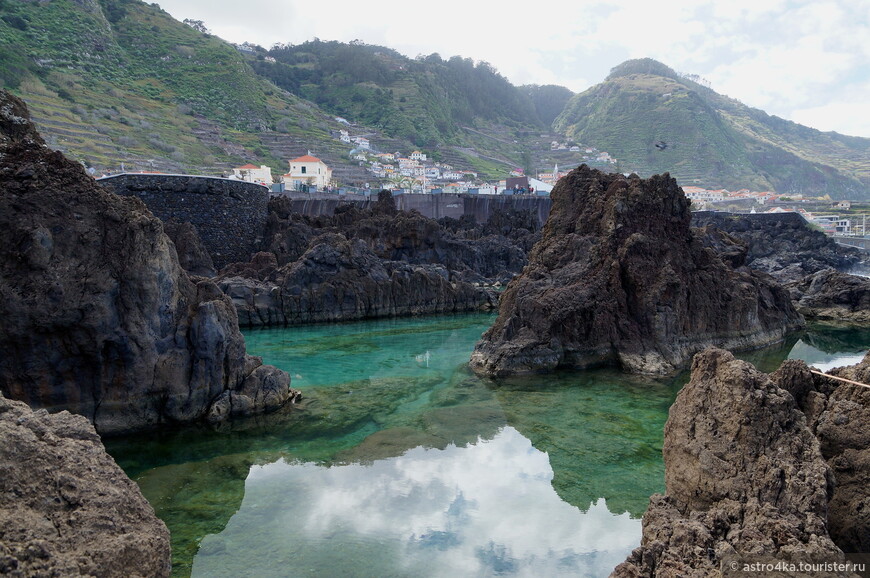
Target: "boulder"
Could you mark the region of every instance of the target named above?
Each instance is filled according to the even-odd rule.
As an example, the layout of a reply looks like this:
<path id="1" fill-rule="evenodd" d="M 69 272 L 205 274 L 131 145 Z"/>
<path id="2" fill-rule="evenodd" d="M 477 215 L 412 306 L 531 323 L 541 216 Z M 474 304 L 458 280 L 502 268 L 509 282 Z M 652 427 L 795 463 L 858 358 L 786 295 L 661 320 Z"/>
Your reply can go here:
<path id="1" fill-rule="evenodd" d="M 276 371 L 256 371 L 262 360 L 247 355 L 233 304 L 210 280 L 190 278 L 179 265 L 175 247 L 158 221 L 137 198 L 116 196 L 95 183 L 82 166 L 47 148 L 30 121 L 24 103 L 5 92 L 0 92 L 0 317 L 0 391 L 8 397 L 54 411 L 66 410 L 86 416 L 100 433 L 121 433 L 207 418 L 218 419 L 238 412 L 225 410 L 225 399 L 241 396 L 258 402 L 235 404 L 251 412 L 267 411 L 291 398 L 288 374 Z M 210 411 L 219 399 L 224 410 Z M 264 395 L 250 395 L 262 385 Z"/>
<path id="2" fill-rule="evenodd" d="M 0 495 L 0 574 L 12 577 L 48 576 L 88 576 L 169 577 L 171 564 L 169 532 L 140 491 L 106 452 L 93 426 L 83 417 L 64 412 L 49 415 L 44 409 L 34 412 L 24 403 L 0 397 Z"/>
<path id="3" fill-rule="evenodd" d="M 669 374 L 688 362 L 693 354 L 708 346 L 742 349 L 773 343 L 803 324 L 803 319 L 795 310 L 786 292 L 768 276 L 745 268 L 733 268 L 741 259 L 736 240 L 726 241 L 734 253 L 728 264 L 721 258 L 708 237 L 690 228 L 689 202 L 674 180 L 666 174 L 644 179 L 600 172 L 583 165 L 562 179 L 551 193 L 553 205 L 541 239 L 535 246 L 522 273 L 511 282 L 501 298 L 498 318 L 476 346 L 469 365 L 476 373 L 493 376 L 547 371 L 562 367 L 581 368 L 611 363 L 631 372 Z"/>
<path id="4" fill-rule="evenodd" d="M 665 429 L 663 450 L 666 472 L 666 494 L 653 496 L 643 520 L 643 543 L 611 574 L 616 577 L 663 576 L 701 577 L 743 574 L 747 564 L 843 563 L 846 557 L 829 536 L 827 524 L 828 502 L 833 489 L 833 477 L 820 448 L 793 396 L 769 377 L 722 349 L 708 349 L 694 356 L 691 378 L 671 407 Z M 852 576 L 847 572 L 812 573 L 759 571 L 762 576 L 824 575 L 829 576 Z"/>

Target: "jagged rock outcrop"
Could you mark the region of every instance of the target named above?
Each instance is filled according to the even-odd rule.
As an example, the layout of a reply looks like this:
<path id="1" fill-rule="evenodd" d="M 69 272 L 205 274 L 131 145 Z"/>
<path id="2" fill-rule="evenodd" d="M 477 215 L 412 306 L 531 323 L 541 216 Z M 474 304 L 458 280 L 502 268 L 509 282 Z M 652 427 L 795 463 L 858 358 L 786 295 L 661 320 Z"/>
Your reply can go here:
<path id="1" fill-rule="evenodd" d="M 192 223 L 170 219 L 164 222 L 164 231 L 174 243 L 179 262 L 183 269 L 192 275 L 207 277 L 214 277 L 217 272 L 211 257 L 201 240 L 196 228 Z"/>
<path id="2" fill-rule="evenodd" d="M 666 423 L 663 451 L 666 470 L 666 494 L 653 496 L 643 520 L 643 543 L 611 574 L 616 577 L 705 577 L 741 574 L 745 564 L 778 562 L 822 564 L 844 562 L 844 555 L 829 536 L 826 523 L 833 478 L 816 439 L 791 394 L 777 386 L 771 378 L 724 350 L 708 349 L 694 356 L 691 379 L 678 395 Z M 763 572 L 767 576 L 821 575 L 830 576 L 852 576 L 847 572 L 825 572 L 802 574 L 795 572 Z"/>
<path id="3" fill-rule="evenodd" d="M 106 452 L 93 426 L 83 417 L 64 412 L 49 415 L 45 410 L 33 412 L 26 404 L 0 397 L 0 529 L 0 574 L 12 577 L 50 576 L 117 576 L 150 578 L 170 576 L 170 549 L 169 532 L 140 491 Z"/>
<path id="4" fill-rule="evenodd" d="M 830 534 L 838 546 L 847 552 L 870 553 L 870 431 L 867 427 L 870 419 L 870 388 L 813 374 L 803 361 L 787 360 L 771 377 L 774 382 L 791 393 L 806 416 L 808 425 L 819 440 L 822 454 L 833 471 L 836 483 L 828 508 L 828 525 Z M 870 354 L 857 365 L 832 369 L 827 373 L 859 383 L 870 384 Z"/>
<path id="5" fill-rule="evenodd" d="M 705 238 L 690 228 L 689 203 L 674 179 L 665 174 L 645 179 L 602 173 L 583 165 L 559 181 L 551 194 L 553 204 L 541 241 L 535 245 L 524 272 L 512 281 L 501 298 L 498 319 L 474 349 L 469 366 L 477 373 L 494 376 L 552 370 L 561 366 L 578 368 L 613 363 L 633 372 L 668 373 L 688 362 L 693 354 L 706 347 L 748 348 L 774 342 L 803 323 L 785 291 L 768 276 L 743 268 L 736 269 L 725 263 Z"/>
<path id="6" fill-rule="evenodd" d="M 870 321 L 870 278 L 863 277 L 840 272 L 833 269 L 824 269 L 807 276 L 801 280 L 788 286 L 798 311 L 808 319 L 823 321 L 864 324 Z"/>
<path id="7" fill-rule="evenodd" d="M 327 233 L 315 239 L 308 250 L 297 260 L 280 267 L 273 253 L 259 253 L 247 264 L 235 264 L 225 269 L 216 280 L 220 287 L 234 301 L 242 326 L 285 325 L 315 322 L 338 321 L 432 313 L 455 312 L 494 308 L 498 297 L 493 291 L 453 278 L 446 268 L 436 265 L 416 265 L 401 261 L 383 261 L 360 239 L 349 240 L 341 234 Z"/>
<path id="8" fill-rule="evenodd" d="M 361 209 L 352 205 L 339 206 L 333 216 L 308 217 L 293 213 L 289 199 L 277 198 L 270 200 L 270 211 L 263 250 L 275 254 L 279 264 L 284 265 L 299 259 L 315 238 L 326 233 L 339 233 L 347 238 L 360 240 L 379 258 L 386 261 L 401 261 L 416 265 L 436 264 L 448 269 L 453 277 L 479 283 L 507 283 L 526 263 L 526 243 L 534 233 L 524 227 L 535 227 L 531 216 L 517 211 L 509 215 L 503 212 L 496 212 L 486 224 L 466 228 L 446 226 L 415 211 L 397 211 L 390 191 L 381 191 L 370 209 Z"/>
<path id="9" fill-rule="evenodd" d="M 0 318 L 0 391 L 8 397 L 53 410 L 66 409 L 86 416 L 101 433 L 124 432 L 207 418 L 218 421 L 230 415 L 273 410 L 291 398 L 288 375 L 246 354 L 233 303 L 208 279 L 191 280 L 178 264 L 176 253 L 159 220 L 137 198 L 120 198 L 97 185 L 81 166 L 48 149 L 32 125 L 23 102 L 0 91 Z"/>
<path id="10" fill-rule="evenodd" d="M 711 226 L 728 233 L 746 243 L 748 250 L 746 262 L 750 267 L 770 274 L 782 283 L 796 282 L 819 271 L 830 268 L 846 272 L 856 268 L 868 267 L 868 256 L 857 248 L 839 245 L 830 237 L 813 228 L 797 213 L 747 215 L 702 211 L 692 214 L 692 225 L 698 227 Z"/>

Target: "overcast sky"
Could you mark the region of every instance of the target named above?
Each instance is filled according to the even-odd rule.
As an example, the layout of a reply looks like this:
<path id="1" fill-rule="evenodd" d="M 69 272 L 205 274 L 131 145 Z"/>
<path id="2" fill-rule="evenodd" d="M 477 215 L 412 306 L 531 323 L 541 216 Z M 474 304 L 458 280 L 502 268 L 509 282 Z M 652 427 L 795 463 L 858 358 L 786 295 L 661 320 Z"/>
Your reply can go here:
<path id="1" fill-rule="evenodd" d="M 651 57 L 682 73 L 696 74 L 708 81 L 713 90 L 770 113 L 823 131 L 870 137 L 870 0 L 538 0 L 524 3 L 445 0 L 422 2 L 324 0 L 307 2 L 274 0 L 160 0 L 159 5 L 177 19 L 201 19 L 214 34 L 233 43 L 251 42 L 268 48 L 277 43 L 299 44 L 312 39 L 364 42 L 389 47 L 409 57 L 438 53 L 445 59 L 455 55 L 488 62 L 513 84 L 559 84 L 578 93 L 604 80 L 611 68 L 629 59 Z"/>

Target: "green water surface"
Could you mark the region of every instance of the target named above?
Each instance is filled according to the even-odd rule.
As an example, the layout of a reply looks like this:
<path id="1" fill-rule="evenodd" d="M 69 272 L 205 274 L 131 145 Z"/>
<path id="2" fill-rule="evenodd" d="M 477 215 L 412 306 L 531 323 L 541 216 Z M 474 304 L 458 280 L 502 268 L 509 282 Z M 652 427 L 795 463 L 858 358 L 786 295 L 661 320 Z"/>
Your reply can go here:
<path id="1" fill-rule="evenodd" d="M 652 493 L 663 491 L 662 431 L 669 407 L 687 375 L 664 379 L 631 376 L 611 370 L 559 373 L 491 382 L 472 375 L 465 367 L 474 344 L 494 319 L 489 313 L 246 331 L 248 351 L 289 372 L 306 397 L 298 406 L 217 428 L 193 428 L 106 441 L 109 451 L 136 482 L 171 531 L 174 576 L 460 577 L 467 576 L 606 576 L 641 540 L 640 518 Z M 785 357 L 801 357 L 818 366 L 856 362 L 870 344 L 870 332 L 818 328 L 769 349 L 744 355 L 764 371 L 772 371 Z"/>

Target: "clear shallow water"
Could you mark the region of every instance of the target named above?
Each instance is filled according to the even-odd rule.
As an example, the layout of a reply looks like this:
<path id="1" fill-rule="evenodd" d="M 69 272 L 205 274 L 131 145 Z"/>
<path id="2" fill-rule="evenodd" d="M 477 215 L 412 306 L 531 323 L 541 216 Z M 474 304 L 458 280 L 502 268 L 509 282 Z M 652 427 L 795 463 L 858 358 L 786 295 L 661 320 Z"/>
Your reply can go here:
<path id="1" fill-rule="evenodd" d="M 500 381 L 497 386 L 472 375 L 465 366 L 474 344 L 493 319 L 488 313 L 245 332 L 249 351 L 288 371 L 306 395 L 301 407 L 235 423 L 217 430 L 198 428 L 106 441 L 108 450 L 139 485 L 173 535 L 173 574 L 184 576 L 604 576 L 640 542 L 640 518 L 652 493 L 663 491 L 662 430 L 669 407 L 686 376 L 660 380 L 626 375 L 610 370 L 560 373 Z M 870 332 L 819 328 L 769 349 L 743 355 L 764 371 L 773 371 L 785 357 L 800 357 L 821 368 L 852 363 L 870 344 Z"/>

